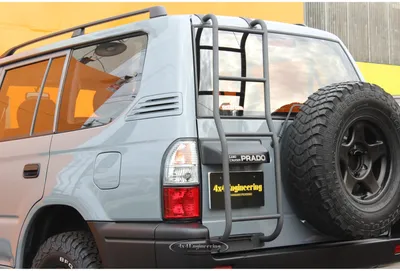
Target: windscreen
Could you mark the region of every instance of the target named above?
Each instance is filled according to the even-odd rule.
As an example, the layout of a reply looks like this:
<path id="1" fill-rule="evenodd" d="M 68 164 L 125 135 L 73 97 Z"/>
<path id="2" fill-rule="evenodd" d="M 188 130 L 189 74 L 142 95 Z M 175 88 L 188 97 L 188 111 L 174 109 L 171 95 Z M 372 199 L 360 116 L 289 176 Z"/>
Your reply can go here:
<path id="1" fill-rule="evenodd" d="M 276 115 L 289 110 L 282 110 L 292 103 L 304 103 L 311 94 L 320 88 L 331 84 L 346 81 L 359 80 L 357 73 L 339 43 L 332 41 L 292 35 L 273 33 L 268 33 L 268 40 L 270 98 L 271 112 Z M 263 78 L 262 35 L 220 31 L 219 36 L 219 76 L 227 76 Z M 223 112 L 236 112 L 236 115 L 246 117 L 264 117 L 264 87 L 263 83 L 233 81 L 225 81 L 221 80 L 219 84 L 220 98 L 220 108 L 221 116 L 230 115 Z M 212 58 L 212 33 L 210 28 L 197 29 L 196 38 L 196 46 L 198 85 L 198 117 L 212 116 L 213 104 L 212 92 L 213 88 L 212 79 L 213 75 Z"/>

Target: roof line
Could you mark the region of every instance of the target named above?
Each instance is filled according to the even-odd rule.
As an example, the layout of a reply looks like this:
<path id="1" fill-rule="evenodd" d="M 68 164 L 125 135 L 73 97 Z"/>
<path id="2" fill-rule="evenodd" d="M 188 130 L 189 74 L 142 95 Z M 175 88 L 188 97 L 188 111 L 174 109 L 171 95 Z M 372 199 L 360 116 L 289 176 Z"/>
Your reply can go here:
<path id="1" fill-rule="evenodd" d="M 56 32 L 34 39 L 18 45 L 11 48 L 1 55 L 0 58 L 4 58 L 12 55 L 18 50 L 29 45 L 45 40 L 68 33 L 73 32 L 71 39 L 72 38 L 86 34 L 85 33 L 85 28 L 91 27 L 97 25 L 125 18 L 143 14 L 148 13 L 150 14 L 150 19 L 167 15 L 165 7 L 161 6 L 154 6 L 149 8 L 148 8 L 127 13 L 95 21 L 77 26 Z"/>

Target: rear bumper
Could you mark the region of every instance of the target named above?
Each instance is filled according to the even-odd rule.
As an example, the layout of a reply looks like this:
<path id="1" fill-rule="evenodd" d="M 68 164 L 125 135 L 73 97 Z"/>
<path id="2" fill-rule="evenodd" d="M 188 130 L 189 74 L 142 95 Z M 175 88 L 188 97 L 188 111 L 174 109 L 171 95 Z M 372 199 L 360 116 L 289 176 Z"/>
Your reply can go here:
<path id="1" fill-rule="evenodd" d="M 372 240 L 339 242 L 324 244 L 300 246 L 272 249 L 265 249 L 256 251 L 213 255 L 209 254 L 190 255 L 172 251 L 169 246 L 177 241 L 188 240 L 207 240 L 209 236 L 208 229 L 200 224 L 133 223 L 95 222 L 90 222 L 90 227 L 98 245 L 104 268 L 209 268 L 221 266 L 231 266 L 235 268 L 359 268 L 365 268 L 392 263 L 400 260 L 400 256 L 394 254 L 395 246 L 400 244 L 400 239 L 376 239 Z"/>

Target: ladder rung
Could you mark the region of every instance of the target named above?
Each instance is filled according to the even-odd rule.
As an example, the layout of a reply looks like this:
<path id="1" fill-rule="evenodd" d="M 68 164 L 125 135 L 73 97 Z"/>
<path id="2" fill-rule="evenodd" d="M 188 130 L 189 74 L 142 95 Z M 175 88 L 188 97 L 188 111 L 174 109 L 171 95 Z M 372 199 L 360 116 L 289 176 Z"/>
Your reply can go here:
<path id="1" fill-rule="evenodd" d="M 225 26 L 221 26 L 217 28 L 219 29 L 217 30 L 226 31 L 230 31 L 242 33 L 259 34 L 264 34 L 264 30 L 251 28 L 247 28 L 233 27 Z"/>
<path id="2" fill-rule="evenodd" d="M 268 81 L 264 78 L 259 78 L 241 77 L 224 76 L 220 76 L 219 79 L 221 80 L 228 81 L 232 81 L 249 82 L 265 82 Z"/>
<path id="3" fill-rule="evenodd" d="M 273 136 L 273 133 L 271 132 L 267 132 L 269 133 L 226 133 L 225 135 L 228 137 L 252 137 L 256 136 L 258 137 L 260 136 L 269 137 Z"/>
<path id="4" fill-rule="evenodd" d="M 221 96 L 229 96 L 244 97 L 244 93 L 242 92 L 234 92 L 224 91 L 220 91 L 219 94 Z M 198 94 L 201 95 L 213 95 L 213 91 L 198 91 Z"/>
<path id="5" fill-rule="evenodd" d="M 219 50 L 222 51 L 232 52 L 241 53 L 242 51 L 241 49 L 228 47 L 219 47 Z M 214 48 L 211 46 L 206 45 L 202 45 L 198 47 L 201 49 L 206 50 L 211 50 Z"/>
<path id="6" fill-rule="evenodd" d="M 281 217 L 281 215 L 279 214 L 275 214 L 273 215 L 256 216 L 246 217 L 236 218 L 232 218 L 233 223 L 234 222 L 249 221 L 261 220 L 276 219 L 277 219 Z"/>

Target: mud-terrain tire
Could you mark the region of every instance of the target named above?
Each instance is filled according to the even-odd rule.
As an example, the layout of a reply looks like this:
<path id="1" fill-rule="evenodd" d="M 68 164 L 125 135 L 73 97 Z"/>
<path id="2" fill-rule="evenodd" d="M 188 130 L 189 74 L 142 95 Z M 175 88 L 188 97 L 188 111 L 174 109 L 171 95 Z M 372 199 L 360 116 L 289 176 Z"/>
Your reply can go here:
<path id="1" fill-rule="evenodd" d="M 90 269 L 95 268 L 97 269 L 102 267 L 98 250 L 95 242 L 92 236 L 89 232 L 73 231 L 75 232 L 67 232 L 52 236 L 46 240 L 44 244 L 42 244 L 33 261 L 32 268 L 37 269 L 57 268 L 64 269 Z"/>
<path id="2" fill-rule="evenodd" d="M 320 232 L 341 239 L 359 239 L 379 236 L 388 231 L 399 218 L 400 202 L 400 107 L 392 97 L 378 86 L 362 82 L 346 82 L 325 87 L 312 94 L 300 109 L 294 120 L 285 131 L 281 143 L 282 155 L 283 181 L 285 192 L 299 218 L 305 220 Z"/>

